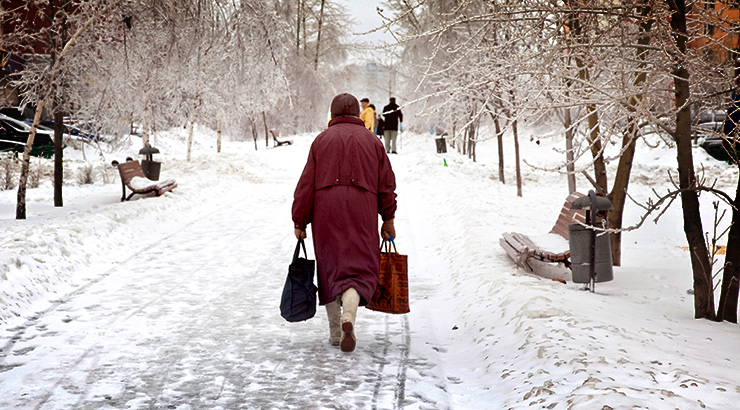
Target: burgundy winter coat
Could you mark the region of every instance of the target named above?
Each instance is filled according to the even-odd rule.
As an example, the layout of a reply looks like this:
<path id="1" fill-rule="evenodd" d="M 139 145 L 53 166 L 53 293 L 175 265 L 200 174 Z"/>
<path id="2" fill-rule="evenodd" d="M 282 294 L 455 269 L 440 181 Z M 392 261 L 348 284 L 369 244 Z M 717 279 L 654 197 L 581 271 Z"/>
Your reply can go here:
<path id="1" fill-rule="evenodd" d="M 379 235 L 378 214 L 386 221 L 394 218 L 396 209 L 395 178 L 389 159 L 380 140 L 370 131 L 364 128 L 363 123 L 358 117 L 342 116 L 332 119 L 327 130 L 317 136 L 311 147 L 306 165 L 295 189 L 292 216 L 296 228 L 304 229 L 311 223 L 319 282 L 319 303 L 324 306 L 351 287 L 356 289 L 361 297 L 360 305 L 365 305 L 372 297 L 377 286 L 379 274 Z"/>

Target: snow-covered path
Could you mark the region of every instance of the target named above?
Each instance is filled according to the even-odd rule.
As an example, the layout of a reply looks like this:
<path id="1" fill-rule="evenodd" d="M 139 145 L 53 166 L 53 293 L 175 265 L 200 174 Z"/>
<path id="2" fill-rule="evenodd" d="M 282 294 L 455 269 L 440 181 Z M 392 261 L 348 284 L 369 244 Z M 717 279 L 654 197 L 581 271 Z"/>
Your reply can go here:
<path id="1" fill-rule="evenodd" d="M 0 321 L 0 393 L 0 409 L 443 409 L 466 410 L 506 408 L 591 409 L 730 409 L 740 402 L 737 350 L 740 334 L 736 325 L 693 320 L 690 273 L 678 206 L 670 209 L 660 221 L 624 235 L 624 258 L 612 282 L 598 284 L 596 293 L 583 292 L 579 284 L 546 281 L 518 270 L 496 242 L 504 231 L 545 234 L 553 224 L 565 194 L 563 176 L 524 167 L 524 197 L 515 197 L 515 187 L 496 181 L 495 141 L 480 146 L 481 163 L 474 163 L 458 153 L 436 154 L 429 135 L 405 135 L 400 155 L 391 157 L 398 181 L 397 250 L 409 255 L 411 314 L 394 316 L 361 309 L 357 322 L 358 349 L 348 355 L 329 345 L 324 308 L 309 322 L 290 324 L 280 318 L 278 306 L 284 279 L 295 245 L 290 214 L 291 197 L 313 135 L 297 135 L 292 146 L 257 151 L 248 143 L 226 143 L 222 155 L 205 148 L 189 162 L 181 161 L 184 136 L 169 135 L 157 144 L 171 155 L 162 174 L 176 179 L 180 187 L 160 198 L 140 198 L 120 204 L 120 186 L 111 183 L 68 190 L 65 209 L 52 209 L 47 188 L 29 190 L 31 218 L 26 221 L 0 220 Z M 634 172 L 633 195 L 644 197 L 672 165 L 667 151 L 661 154 L 645 151 Z M 551 148 L 532 140 L 522 145 L 530 157 L 558 161 Z M 1 192 L 0 213 L 12 215 L 13 193 Z M 627 210 L 626 220 L 636 221 L 637 209 Z M 45 302 L 50 294 L 58 297 L 50 308 Z"/>
<path id="2" fill-rule="evenodd" d="M 411 353 L 411 315 L 393 316 L 361 309 L 357 325 L 358 349 L 349 355 L 328 344 L 328 327 L 323 306 L 309 322 L 289 324 L 279 316 L 278 304 L 287 267 L 295 244 L 289 216 L 293 187 L 303 163 L 297 159 L 286 169 L 277 168 L 268 180 L 227 192 L 200 205 L 195 218 L 181 224 L 180 228 L 153 242 L 137 244 L 135 252 L 115 264 L 87 286 L 82 287 L 21 328 L 3 348 L 0 408 L 62 409 L 113 408 L 209 408 L 288 409 L 363 408 L 373 409 L 416 408 L 442 409 L 452 407 L 446 387 L 447 382 L 433 358 Z M 416 253 L 410 226 L 407 202 L 398 214 L 399 247 L 416 261 L 433 260 L 435 256 Z M 415 279 L 415 299 L 426 299 L 423 276 Z M 435 344 L 432 335 L 417 336 L 433 349 Z M 399 176 L 407 172 L 396 157 Z"/>

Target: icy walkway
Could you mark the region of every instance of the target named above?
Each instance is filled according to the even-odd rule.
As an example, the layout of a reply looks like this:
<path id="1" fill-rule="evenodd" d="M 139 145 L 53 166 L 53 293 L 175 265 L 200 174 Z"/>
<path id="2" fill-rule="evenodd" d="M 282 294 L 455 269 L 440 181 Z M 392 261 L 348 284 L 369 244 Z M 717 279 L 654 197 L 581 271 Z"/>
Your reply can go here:
<path id="1" fill-rule="evenodd" d="M 302 165 L 299 161 L 272 180 L 229 193 L 200 205 L 200 216 L 184 224 L 180 229 L 152 243 L 135 244 L 139 250 L 115 266 L 15 331 L 15 336 L 3 347 L 0 368 L 0 409 L 39 409 L 387 409 L 408 408 L 451 409 L 446 377 L 434 363 L 435 343 L 431 334 L 419 338 L 426 347 L 421 355 L 410 351 L 413 324 L 410 315 L 395 316 L 360 309 L 357 326 L 358 348 L 349 355 L 328 344 L 328 327 L 323 306 L 311 321 L 290 325 L 279 316 L 278 303 L 294 242 L 289 216 L 293 189 Z M 404 204 L 397 218 L 401 250 L 417 261 L 426 258 L 416 254 L 407 222 L 409 205 Z M 423 277 L 414 278 L 417 299 L 426 299 Z M 147 198 L 142 201 L 164 201 L 168 199 Z"/>

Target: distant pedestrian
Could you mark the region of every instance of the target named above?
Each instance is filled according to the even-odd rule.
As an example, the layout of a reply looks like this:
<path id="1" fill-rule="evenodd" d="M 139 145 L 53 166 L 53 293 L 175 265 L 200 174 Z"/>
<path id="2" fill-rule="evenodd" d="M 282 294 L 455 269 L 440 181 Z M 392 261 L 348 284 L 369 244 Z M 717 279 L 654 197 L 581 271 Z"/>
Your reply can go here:
<path id="1" fill-rule="evenodd" d="M 360 118 L 364 124 L 365 128 L 372 131 L 374 128 L 375 111 L 373 107 L 370 103 L 368 98 L 364 98 L 360 100 L 362 107 L 362 111 L 360 115 Z"/>
<path id="2" fill-rule="evenodd" d="M 319 304 L 326 307 L 330 330 L 330 343 L 345 352 L 353 351 L 356 344 L 354 329 L 357 307 L 366 305 L 372 298 L 379 280 L 379 256 L 378 213 L 384 221 L 379 234 L 385 239 L 396 235 L 393 222 L 396 210 L 395 176 L 383 145 L 373 133 L 363 128 L 358 101 L 353 95 L 338 94 L 331 103 L 331 120 L 328 128 L 317 136 L 311 146 L 307 162 L 295 189 L 292 213 L 296 238 L 305 238 L 307 225 L 311 224 L 318 272 Z"/>
<path id="3" fill-rule="evenodd" d="M 375 122 L 375 133 L 378 137 L 382 139 L 384 135 L 384 121 L 381 114 L 377 114 Z"/>
<path id="4" fill-rule="evenodd" d="M 382 113 L 384 117 L 384 134 L 385 148 L 386 152 L 395 154 L 397 153 L 396 144 L 399 129 L 402 127 L 403 115 L 396 102 L 395 98 L 391 97 L 389 100 L 389 104 L 384 107 Z"/>

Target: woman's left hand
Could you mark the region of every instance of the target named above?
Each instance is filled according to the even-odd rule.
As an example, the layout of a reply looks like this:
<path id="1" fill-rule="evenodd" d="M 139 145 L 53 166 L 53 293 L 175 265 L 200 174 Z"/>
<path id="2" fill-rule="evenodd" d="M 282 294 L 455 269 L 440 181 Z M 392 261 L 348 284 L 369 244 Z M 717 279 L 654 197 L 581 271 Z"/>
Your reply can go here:
<path id="1" fill-rule="evenodd" d="M 306 231 L 298 228 L 295 228 L 294 232 L 297 239 L 305 239 L 307 236 Z"/>

